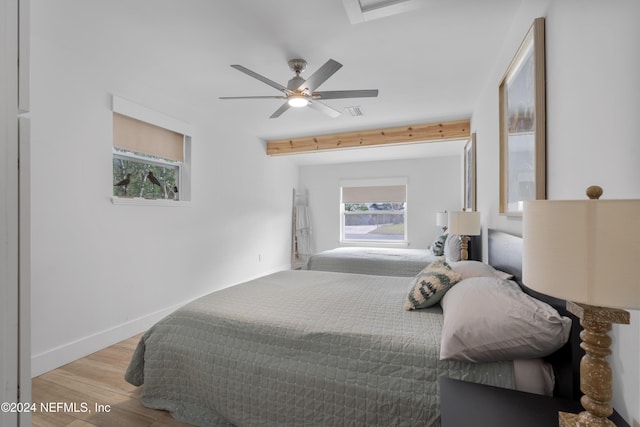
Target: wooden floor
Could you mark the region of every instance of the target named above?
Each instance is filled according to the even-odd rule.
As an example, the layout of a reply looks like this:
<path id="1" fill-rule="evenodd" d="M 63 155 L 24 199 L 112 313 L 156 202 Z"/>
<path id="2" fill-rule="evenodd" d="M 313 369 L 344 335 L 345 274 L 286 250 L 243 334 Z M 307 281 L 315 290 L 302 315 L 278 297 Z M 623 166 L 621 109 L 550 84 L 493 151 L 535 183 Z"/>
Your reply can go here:
<path id="1" fill-rule="evenodd" d="M 146 408 L 139 403 L 140 388 L 132 386 L 124 380 L 124 373 L 140 336 L 136 336 L 129 339 L 35 378 L 32 382 L 32 400 L 38 409 L 33 415 L 33 427 L 90 427 L 95 426 L 116 427 L 120 426 L 133 427 L 186 427 L 191 425 L 174 420 L 168 412 Z M 60 406 L 59 412 L 44 413 L 39 409 L 42 401 L 56 409 L 59 402 L 67 402 L 67 409 L 75 409 L 68 404 L 76 406 L 76 411 L 65 411 L 64 406 Z"/>

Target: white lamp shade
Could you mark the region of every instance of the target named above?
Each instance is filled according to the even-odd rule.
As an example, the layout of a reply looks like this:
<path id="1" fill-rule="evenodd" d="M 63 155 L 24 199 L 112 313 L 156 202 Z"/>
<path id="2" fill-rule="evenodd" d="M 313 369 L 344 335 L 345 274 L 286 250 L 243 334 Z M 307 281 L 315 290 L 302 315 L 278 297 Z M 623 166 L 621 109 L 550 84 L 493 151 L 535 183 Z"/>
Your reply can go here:
<path id="1" fill-rule="evenodd" d="M 450 212 L 448 216 L 448 231 L 452 234 L 471 236 L 480 235 L 481 226 L 480 219 L 480 212 L 470 211 L 463 211 L 461 212 Z"/>
<path id="2" fill-rule="evenodd" d="M 548 295 L 579 303 L 610 308 L 640 309 L 640 200 L 592 200 L 558 201 L 539 200 L 525 202 L 523 217 L 523 283 L 530 288 Z"/>
<path id="3" fill-rule="evenodd" d="M 439 226 L 443 227 L 444 226 L 448 226 L 448 215 L 446 211 L 444 212 L 437 212 L 436 215 L 436 225 Z"/>

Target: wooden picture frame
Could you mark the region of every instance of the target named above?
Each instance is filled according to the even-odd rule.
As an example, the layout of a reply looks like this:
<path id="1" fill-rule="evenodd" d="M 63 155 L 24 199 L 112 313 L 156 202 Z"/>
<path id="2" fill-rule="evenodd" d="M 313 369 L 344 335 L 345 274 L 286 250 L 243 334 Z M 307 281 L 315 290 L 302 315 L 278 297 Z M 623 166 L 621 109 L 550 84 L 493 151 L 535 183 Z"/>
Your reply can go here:
<path id="1" fill-rule="evenodd" d="M 464 147 L 464 196 L 463 211 L 476 211 L 476 133 L 472 133 L 468 141 Z"/>
<path id="2" fill-rule="evenodd" d="M 499 86 L 500 152 L 500 214 L 518 216 L 522 216 L 524 200 L 546 199 L 546 111 L 544 18 L 536 18 L 511 62 Z"/>

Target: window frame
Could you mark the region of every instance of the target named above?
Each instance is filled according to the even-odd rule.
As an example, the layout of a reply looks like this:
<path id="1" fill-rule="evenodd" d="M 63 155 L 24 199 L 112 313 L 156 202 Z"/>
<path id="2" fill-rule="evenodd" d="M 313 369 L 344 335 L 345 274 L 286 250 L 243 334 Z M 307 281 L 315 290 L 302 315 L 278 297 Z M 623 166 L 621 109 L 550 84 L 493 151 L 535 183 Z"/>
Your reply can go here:
<path id="1" fill-rule="evenodd" d="M 112 95 L 112 112 L 181 134 L 183 139 L 184 162 L 178 162 L 164 161 L 160 158 L 154 158 L 142 156 L 117 150 L 112 145 L 112 160 L 117 157 L 138 162 L 142 162 L 162 166 L 178 166 L 178 188 L 179 200 L 167 199 L 148 199 L 137 197 L 122 197 L 113 195 L 113 189 L 111 193 L 111 200 L 114 205 L 146 205 L 179 207 L 191 205 L 191 155 L 192 129 L 190 125 L 174 118 L 145 107 L 120 97 Z"/>
<path id="2" fill-rule="evenodd" d="M 341 180 L 339 184 L 339 210 L 340 214 L 339 243 L 343 245 L 374 246 L 397 246 L 406 247 L 409 245 L 408 236 L 408 213 L 409 209 L 408 192 L 409 189 L 407 177 L 396 177 L 393 178 L 357 179 Z M 371 187 L 373 186 L 404 186 L 405 192 L 404 210 L 402 212 L 404 216 L 404 236 L 402 240 L 394 239 L 345 239 L 345 221 L 347 213 L 345 211 L 345 204 L 343 201 L 343 187 Z M 393 211 L 383 211 L 374 214 L 381 214 L 398 213 L 402 211 L 395 210 Z"/>

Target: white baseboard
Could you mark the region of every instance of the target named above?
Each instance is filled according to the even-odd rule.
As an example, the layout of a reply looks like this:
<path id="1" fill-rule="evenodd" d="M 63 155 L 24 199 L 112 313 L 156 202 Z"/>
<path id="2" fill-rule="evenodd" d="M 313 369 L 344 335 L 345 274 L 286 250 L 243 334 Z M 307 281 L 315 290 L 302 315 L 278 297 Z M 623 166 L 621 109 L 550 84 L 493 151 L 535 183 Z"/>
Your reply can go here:
<path id="1" fill-rule="evenodd" d="M 163 309 L 108 329 L 32 356 L 31 361 L 31 374 L 32 378 L 81 358 L 131 337 L 144 331 L 185 303 L 182 303 L 165 309 Z"/>
<path id="2" fill-rule="evenodd" d="M 181 303 L 129 321 L 105 330 L 32 356 L 31 361 L 31 374 L 32 378 L 69 363 L 124 340 L 145 331 L 167 315 L 191 301 L 186 301 Z M 290 269 L 290 265 L 284 265 L 270 270 L 245 280 L 247 281 L 280 271 Z"/>

